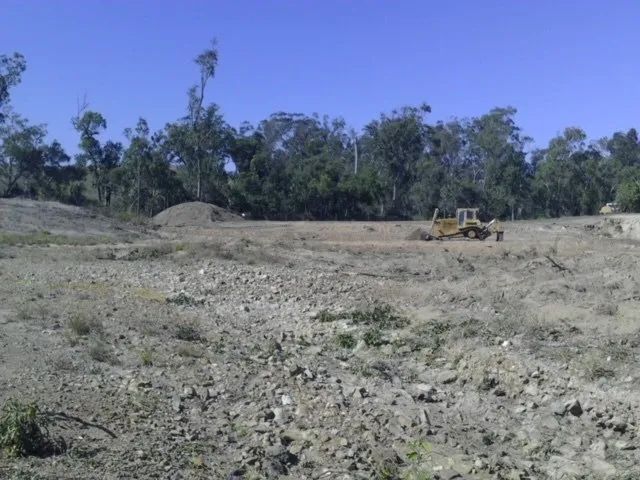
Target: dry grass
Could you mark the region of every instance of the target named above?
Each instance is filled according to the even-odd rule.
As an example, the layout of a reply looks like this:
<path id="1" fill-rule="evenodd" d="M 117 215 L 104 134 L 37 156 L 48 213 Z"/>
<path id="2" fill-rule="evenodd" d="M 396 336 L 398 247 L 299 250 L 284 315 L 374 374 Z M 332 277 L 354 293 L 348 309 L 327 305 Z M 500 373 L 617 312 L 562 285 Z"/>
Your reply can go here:
<path id="1" fill-rule="evenodd" d="M 61 245 L 81 246 L 88 245 L 95 245 L 115 242 L 112 238 L 103 236 L 69 236 L 53 234 L 47 231 L 42 231 L 33 233 L 0 233 L 0 244 L 9 246 L 30 245 L 38 246 Z"/>
<path id="2" fill-rule="evenodd" d="M 91 344 L 88 351 L 90 357 L 94 360 L 98 362 L 114 365 L 118 363 L 118 360 L 110 346 L 105 343 L 101 340 L 95 339 Z"/>
<path id="3" fill-rule="evenodd" d="M 189 344 L 182 344 L 178 346 L 176 353 L 181 357 L 188 358 L 200 358 L 204 356 L 204 350 L 200 347 Z"/>
<path id="4" fill-rule="evenodd" d="M 103 328 L 100 321 L 92 317 L 87 312 L 75 312 L 70 315 L 67 324 L 67 328 L 72 335 L 76 337 L 85 337 L 91 334 L 98 335 L 102 334 Z"/>
<path id="5" fill-rule="evenodd" d="M 15 318 L 17 321 L 26 322 L 34 321 L 43 326 L 47 324 L 49 319 L 52 315 L 50 306 L 44 303 L 37 302 L 29 302 L 27 303 L 23 303 L 18 306 L 16 310 Z"/>
<path id="6" fill-rule="evenodd" d="M 177 326 L 175 330 L 175 338 L 183 341 L 192 342 L 200 342 L 203 338 L 199 326 L 195 323 L 185 323 Z"/>
<path id="7" fill-rule="evenodd" d="M 269 250 L 273 250 L 245 237 L 232 241 L 218 241 L 196 242 L 185 244 L 181 244 L 181 255 L 175 258 L 183 263 L 190 262 L 194 260 L 216 258 L 224 260 L 233 261 L 248 265 L 273 264 L 280 264 L 285 263 L 285 258 Z"/>
<path id="8" fill-rule="evenodd" d="M 144 348 L 139 352 L 140 362 L 142 366 L 149 366 L 153 365 L 154 361 L 153 360 L 153 350 L 150 348 Z"/>
<path id="9" fill-rule="evenodd" d="M 615 377 L 615 370 L 611 362 L 609 361 L 598 352 L 590 352 L 580 357 L 580 365 L 587 378 L 594 381 L 603 378 L 611 378 Z"/>

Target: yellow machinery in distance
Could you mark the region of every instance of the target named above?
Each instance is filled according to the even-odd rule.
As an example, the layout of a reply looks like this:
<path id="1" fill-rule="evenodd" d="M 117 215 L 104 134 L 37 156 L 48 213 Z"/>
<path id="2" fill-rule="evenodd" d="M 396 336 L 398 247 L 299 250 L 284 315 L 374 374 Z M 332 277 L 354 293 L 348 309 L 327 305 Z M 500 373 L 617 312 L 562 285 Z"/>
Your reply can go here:
<path id="1" fill-rule="evenodd" d="M 438 218 L 439 210 L 435 210 L 430 231 L 424 234 L 423 239 L 428 240 L 462 237 L 470 239 L 484 240 L 494 233 L 496 234 L 496 241 L 502 241 L 504 237 L 504 231 L 499 222 L 495 219 L 485 225 L 478 218 L 479 208 L 457 208 L 455 218 Z"/>

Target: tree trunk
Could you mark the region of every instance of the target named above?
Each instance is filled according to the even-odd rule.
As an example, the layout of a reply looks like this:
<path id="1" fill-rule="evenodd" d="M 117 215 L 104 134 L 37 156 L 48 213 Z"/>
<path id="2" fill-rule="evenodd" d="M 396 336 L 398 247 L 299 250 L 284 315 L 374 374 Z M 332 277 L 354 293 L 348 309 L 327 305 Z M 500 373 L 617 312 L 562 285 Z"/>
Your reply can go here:
<path id="1" fill-rule="evenodd" d="M 137 202 L 136 215 L 140 215 L 140 197 L 141 191 L 140 193 L 141 184 L 140 174 L 141 175 L 140 169 L 141 171 L 140 164 L 140 159 L 138 159 L 137 183 Z"/>
<path id="2" fill-rule="evenodd" d="M 512 204 L 511 209 L 511 221 L 514 221 L 515 220 L 514 213 L 514 207 Z"/>
<path id="3" fill-rule="evenodd" d="M 354 174 L 358 175 L 357 174 L 358 168 L 358 154 L 357 141 L 357 137 L 354 141 Z"/>
<path id="4" fill-rule="evenodd" d="M 197 200 L 201 202 L 201 161 L 199 157 L 198 156 L 197 163 Z"/>

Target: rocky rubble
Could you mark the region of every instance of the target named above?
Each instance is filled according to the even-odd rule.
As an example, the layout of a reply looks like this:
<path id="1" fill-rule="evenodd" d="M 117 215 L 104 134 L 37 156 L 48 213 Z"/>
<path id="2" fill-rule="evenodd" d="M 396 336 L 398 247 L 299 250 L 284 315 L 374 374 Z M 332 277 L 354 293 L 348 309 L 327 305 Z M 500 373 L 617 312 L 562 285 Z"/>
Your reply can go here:
<path id="1" fill-rule="evenodd" d="M 448 252 L 455 241 L 420 252 L 340 249 L 339 244 L 302 242 L 285 246 L 272 239 L 250 241 L 239 259 L 223 249 L 163 248 L 161 256 L 128 256 L 128 250 L 156 248 L 148 245 L 109 247 L 118 250 L 114 256 L 97 255 L 97 249 L 43 248 L 0 259 L 1 295 L 8 300 L 0 307 L 1 400 L 11 397 L 34 399 L 49 412 L 64 412 L 83 421 L 57 420 L 50 429 L 67 440 L 68 452 L 51 458 L 0 459 L 0 478 L 26 478 L 415 479 L 492 479 L 640 478 L 636 412 L 639 401 L 633 353 L 638 344 L 637 328 L 627 326 L 623 335 L 604 322 L 622 322 L 636 299 L 637 263 L 620 250 L 601 257 L 575 251 L 556 253 L 573 274 L 558 273 L 539 253 L 504 242 L 500 250 Z M 89 335 L 75 335 L 69 328 L 70 317 L 94 318 Z M 616 317 L 595 306 L 614 302 L 622 305 Z M 604 292 L 596 287 L 595 273 L 611 286 Z M 96 341 L 106 346 L 109 355 L 96 355 Z M 273 257 L 256 256 L 266 248 Z"/>

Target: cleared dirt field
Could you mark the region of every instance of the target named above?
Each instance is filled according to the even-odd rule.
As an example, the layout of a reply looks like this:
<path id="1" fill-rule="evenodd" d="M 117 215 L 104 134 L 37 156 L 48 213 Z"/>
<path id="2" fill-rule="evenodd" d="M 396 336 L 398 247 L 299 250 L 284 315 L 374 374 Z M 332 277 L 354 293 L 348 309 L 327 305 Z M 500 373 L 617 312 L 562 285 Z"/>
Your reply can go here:
<path id="1" fill-rule="evenodd" d="M 83 479 L 163 478 L 176 479 L 455 479 L 517 479 L 640 478 L 638 347 L 640 343 L 640 216 L 577 218 L 505 223 L 505 241 L 407 241 L 411 232 L 429 222 L 222 222 L 211 228 L 165 228 L 150 230 L 93 218 L 58 213 L 56 205 L 31 205 L 48 223 L 29 215 L 29 229 L 18 218 L 19 201 L 0 204 L 0 400 L 35 401 L 51 420 L 50 435 L 64 440 L 64 454 L 14 459 L 0 455 L 0 478 Z"/>

